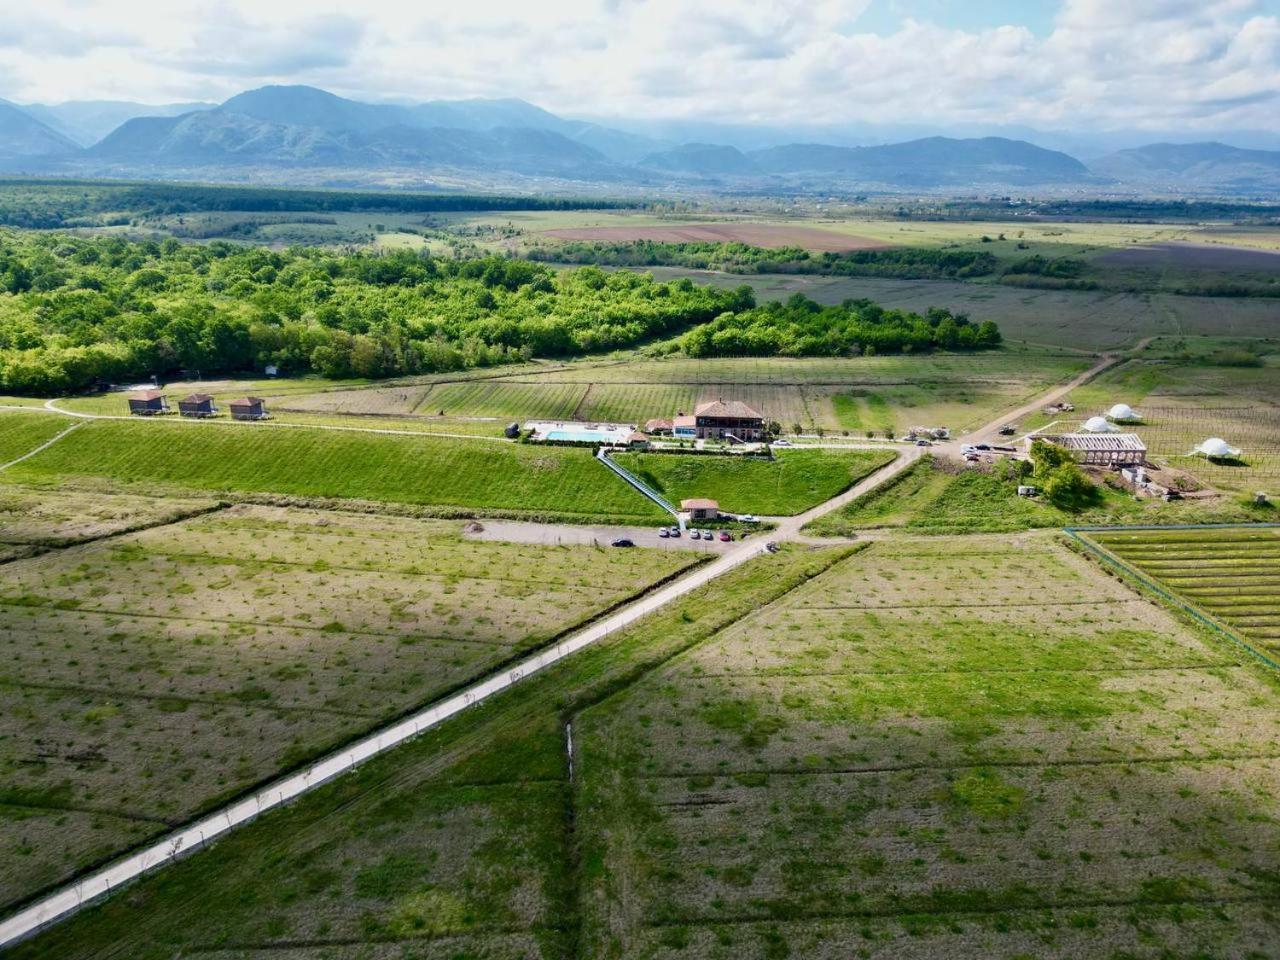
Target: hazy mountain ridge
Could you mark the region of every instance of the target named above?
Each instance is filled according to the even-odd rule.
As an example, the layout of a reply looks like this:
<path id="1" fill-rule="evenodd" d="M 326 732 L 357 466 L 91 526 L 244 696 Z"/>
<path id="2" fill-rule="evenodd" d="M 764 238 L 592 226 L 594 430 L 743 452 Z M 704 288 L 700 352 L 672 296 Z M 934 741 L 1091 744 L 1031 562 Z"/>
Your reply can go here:
<path id="1" fill-rule="evenodd" d="M 1091 162 L 1090 167 L 1097 172 L 1123 183 L 1148 184 L 1155 182 L 1177 185 L 1211 185 L 1241 191 L 1275 191 L 1280 189 L 1280 152 L 1239 148 L 1214 141 L 1189 144 L 1158 143 L 1116 152 Z"/>
<path id="2" fill-rule="evenodd" d="M 33 117 L 17 106 L 0 99 L 0 160 L 47 158 L 54 158 L 72 155 L 79 150 L 79 146 L 65 136 Z"/>
<path id="3" fill-rule="evenodd" d="M 436 101 L 418 104 L 365 103 L 306 86 L 268 86 L 240 93 L 220 105 L 164 116 L 133 116 L 86 150 L 32 113 L 0 101 L 0 157 L 10 169 L 92 172 L 106 168 L 116 175 L 163 176 L 194 168 L 231 175 L 253 166 L 256 172 L 305 168 L 356 171 L 446 171 L 455 176 L 504 174 L 634 186 L 673 183 L 753 189 L 783 188 L 970 189 L 988 187 L 1103 187 L 1138 190 L 1209 189 L 1255 194 L 1280 191 L 1280 152 L 1242 149 L 1221 144 L 1154 144 L 1113 153 L 1087 165 L 1069 154 L 1008 137 L 960 138 L 933 136 L 879 145 L 845 146 L 822 143 L 790 143 L 746 150 L 719 142 L 671 142 L 591 122 L 566 119 L 518 99 Z M 37 110 L 66 117 L 143 109 L 138 105 L 84 102 Z M 177 111 L 181 104 L 156 109 Z"/>

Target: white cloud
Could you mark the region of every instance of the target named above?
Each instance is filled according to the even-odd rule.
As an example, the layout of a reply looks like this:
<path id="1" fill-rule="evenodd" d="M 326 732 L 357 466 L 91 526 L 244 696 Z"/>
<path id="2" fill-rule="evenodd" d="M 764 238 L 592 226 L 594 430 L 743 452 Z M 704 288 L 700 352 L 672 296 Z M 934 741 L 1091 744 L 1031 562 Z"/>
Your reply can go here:
<path id="1" fill-rule="evenodd" d="M 574 0 L 536 4 L 521 0 L 404 3 L 399 0 L 366 0 L 358 6 L 326 0 L 224 0 L 216 6 L 197 0 L 170 0 L 163 6 L 137 0 L 45 0 L 38 15 L 7 18 L 0 43 L 1 96 L 24 101 L 112 97 L 144 100 L 219 99 L 267 81 L 311 83 L 366 99 L 407 100 L 470 96 L 520 96 L 561 113 L 827 124 L 861 120 L 917 123 L 1010 123 L 1095 129 L 1273 127 L 1280 80 L 1280 20 L 1264 14 L 1259 0 L 1064 0 L 1050 35 L 1039 37 L 1020 25 L 970 31 L 910 18 L 886 37 L 858 30 L 858 18 L 871 0 Z"/>

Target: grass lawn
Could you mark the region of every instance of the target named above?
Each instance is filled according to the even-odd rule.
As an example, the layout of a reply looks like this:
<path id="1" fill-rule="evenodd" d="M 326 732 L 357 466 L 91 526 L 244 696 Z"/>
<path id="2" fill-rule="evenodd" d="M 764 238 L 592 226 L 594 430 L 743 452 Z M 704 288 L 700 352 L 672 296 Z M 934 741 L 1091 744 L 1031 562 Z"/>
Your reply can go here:
<path id="1" fill-rule="evenodd" d="M 48 450 L 11 471 L 23 478 L 41 479 L 59 476 L 95 477 L 137 485 L 166 484 L 193 489 L 394 502 L 479 511 L 502 511 L 525 516 L 604 517 L 647 522 L 663 518 L 652 504 L 594 461 L 590 451 L 488 442 L 281 427 L 264 424 L 184 424 L 169 419 L 154 422 L 92 421 Z"/>
<path id="2" fill-rule="evenodd" d="M 794 450 L 778 453 L 773 460 L 743 457 L 664 454 L 621 454 L 615 458 L 619 464 L 635 474 L 676 505 L 685 498 L 706 497 L 716 500 L 725 512 L 780 516 L 796 514 L 831 498 L 896 457 L 893 450 Z"/>

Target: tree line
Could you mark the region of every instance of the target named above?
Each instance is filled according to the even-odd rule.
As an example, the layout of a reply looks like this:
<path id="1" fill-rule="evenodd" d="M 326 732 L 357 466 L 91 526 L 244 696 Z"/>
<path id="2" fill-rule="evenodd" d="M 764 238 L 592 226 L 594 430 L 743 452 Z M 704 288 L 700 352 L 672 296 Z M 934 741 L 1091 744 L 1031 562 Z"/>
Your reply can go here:
<path id="1" fill-rule="evenodd" d="M 532 260 L 629 267 L 662 266 L 715 270 L 738 274 L 781 273 L 882 277 L 905 279 L 962 279 L 991 275 L 997 271 L 998 259 L 990 252 L 920 248 L 901 248 L 815 253 L 799 247 L 765 248 L 734 242 L 688 242 L 676 243 L 642 240 L 623 242 L 574 241 L 550 247 L 533 248 L 527 255 Z"/>

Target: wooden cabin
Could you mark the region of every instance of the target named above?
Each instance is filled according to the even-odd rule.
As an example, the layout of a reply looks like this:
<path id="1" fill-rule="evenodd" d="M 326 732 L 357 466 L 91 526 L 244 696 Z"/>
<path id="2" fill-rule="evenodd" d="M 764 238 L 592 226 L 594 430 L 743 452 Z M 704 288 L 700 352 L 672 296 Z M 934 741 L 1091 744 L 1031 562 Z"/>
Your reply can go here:
<path id="1" fill-rule="evenodd" d="M 218 410 L 214 403 L 214 398 L 209 394 L 193 393 L 179 401 L 179 411 L 182 416 L 200 418 L 217 416 Z"/>
<path id="2" fill-rule="evenodd" d="M 260 420 L 267 419 L 268 415 L 265 405 L 265 401 L 261 398 L 253 397 L 247 397 L 231 401 L 229 405 L 231 416 L 237 420 Z"/>
<path id="3" fill-rule="evenodd" d="M 167 399 L 160 391 L 150 390 L 135 395 L 128 398 L 129 411 L 131 415 L 150 416 L 168 413 L 169 409 Z"/>

